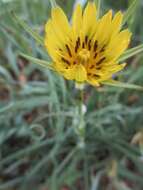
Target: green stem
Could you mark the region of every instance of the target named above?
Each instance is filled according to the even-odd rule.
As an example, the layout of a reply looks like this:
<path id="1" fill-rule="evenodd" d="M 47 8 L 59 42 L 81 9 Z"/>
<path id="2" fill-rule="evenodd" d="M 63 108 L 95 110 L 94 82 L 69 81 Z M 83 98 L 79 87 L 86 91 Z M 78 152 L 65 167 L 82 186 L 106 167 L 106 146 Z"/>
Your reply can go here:
<path id="1" fill-rule="evenodd" d="M 80 90 L 80 99 L 78 108 L 79 118 L 79 123 L 77 127 L 77 131 L 79 139 L 79 147 L 84 147 L 85 141 L 85 130 L 84 115 L 83 106 L 84 92 L 83 90 Z"/>

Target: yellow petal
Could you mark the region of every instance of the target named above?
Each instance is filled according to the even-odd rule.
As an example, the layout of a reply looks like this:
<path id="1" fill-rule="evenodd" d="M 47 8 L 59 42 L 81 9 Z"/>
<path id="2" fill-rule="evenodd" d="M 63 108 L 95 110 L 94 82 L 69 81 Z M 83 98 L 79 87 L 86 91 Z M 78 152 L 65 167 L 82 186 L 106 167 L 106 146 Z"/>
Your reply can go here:
<path id="1" fill-rule="evenodd" d="M 114 65 L 106 70 L 106 69 L 101 70 L 101 72 L 103 72 L 99 80 L 98 81 L 98 82 L 102 82 L 107 80 L 111 78 L 112 78 L 113 74 L 114 74 L 122 70 L 126 65 L 126 63 L 118 65 Z"/>
<path id="2" fill-rule="evenodd" d="M 82 65 L 75 65 L 74 68 L 75 76 L 75 80 L 78 82 L 84 82 L 87 78 L 87 73 L 85 67 Z"/>
<path id="3" fill-rule="evenodd" d="M 61 39 L 64 43 L 66 39 L 67 40 L 71 33 L 71 29 L 69 25 L 68 20 L 66 16 L 60 7 L 55 7 L 57 8 L 53 8 L 52 11 L 52 22 L 56 35 L 58 35 L 60 39 Z"/>
<path id="4" fill-rule="evenodd" d="M 82 26 L 82 9 L 80 4 L 79 3 L 76 7 L 72 17 L 72 23 L 73 31 L 76 36 L 76 38 L 79 34 Z"/>
<path id="5" fill-rule="evenodd" d="M 62 54 L 66 53 L 67 49 L 66 51 L 66 47 L 65 43 L 66 44 L 69 42 L 65 41 L 65 37 L 64 35 L 65 33 L 58 32 L 58 29 L 54 27 L 56 27 L 57 26 L 53 24 L 53 20 L 52 19 L 48 19 L 50 20 L 46 23 L 45 28 L 45 34 L 46 32 L 45 39 L 45 45 L 49 53 L 49 54 L 55 62 L 58 61 L 61 55 L 61 51 L 60 53 L 59 49 L 65 50 L 65 53 L 63 50 Z"/>
<path id="6" fill-rule="evenodd" d="M 74 80 L 75 78 L 75 69 L 73 68 L 68 68 L 70 69 L 66 69 L 63 74 L 66 79 L 70 80 Z"/>
<path id="7" fill-rule="evenodd" d="M 120 31 L 123 18 L 123 15 L 120 10 L 119 12 L 117 12 L 113 19 L 111 27 L 111 35 L 113 36 L 119 32 Z"/>
<path id="8" fill-rule="evenodd" d="M 108 66 L 108 64 L 105 65 L 107 66 L 103 65 L 103 69 L 101 69 L 104 73 L 105 71 L 111 73 L 115 73 L 123 69 L 126 65 L 126 63 L 118 64 L 113 63 L 115 64 L 110 64 L 110 62 Z"/>
<path id="9" fill-rule="evenodd" d="M 98 86 L 97 87 L 101 85 L 99 84 L 98 80 L 92 78 L 88 78 L 87 81 L 88 83 L 94 86 Z"/>
<path id="10" fill-rule="evenodd" d="M 110 37 L 109 35 L 111 30 L 111 24 L 112 14 L 112 10 L 109 10 L 111 11 L 107 11 L 109 12 L 103 16 L 99 22 L 97 29 L 97 31 L 94 38 L 96 38 L 99 42 L 101 44 L 106 43 L 106 41 L 108 41 Z"/>
<path id="11" fill-rule="evenodd" d="M 127 48 L 129 44 L 131 36 L 131 32 L 130 34 L 129 30 L 123 30 L 123 31 L 116 35 L 111 41 L 108 46 L 106 51 L 107 57 L 109 57 L 113 59 L 114 60 L 118 58 Z"/>
<path id="12" fill-rule="evenodd" d="M 54 30 L 52 26 L 52 22 L 51 19 L 46 23 L 45 28 L 45 33 L 46 31 L 44 43 L 47 50 L 48 50 L 49 54 L 52 58 L 55 62 L 58 58 L 58 55 L 56 51 L 58 47 L 60 48 L 62 44 L 60 42 L 55 34 Z"/>
<path id="13" fill-rule="evenodd" d="M 97 24 L 96 16 L 97 14 L 95 3 L 91 2 L 88 2 L 88 3 L 85 9 L 83 16 L 83 26 L 82 31 L 83 29 L 83 33 L 84 37 L 86 35 L 90 36 L 92 34 L 90 33 L 96 32 L 92 30 L 94 29 L 95 31 L 95 27 Z"/>
<path id="14" fill-rule="evenodd" d="M 109 48 L 116 48 L 114 47 L 118 48 L 120 45 L 124 45 L 126 48 L 128 45 L 130 40 L 131 34 L 127 28 L 126 30 L 124 30 L 115 36 L 111 41 L 108 47 Z"/>
<path id="15" fill-rule="evenodd" d="M 56 71 L 61 73 L 61 74 L 65 72 L 66 68 L 66 65 L 62 62 L 58 61 L 60 62 L 55 62 L 54 61 L 53 66 Z"/>
<path id="16" fill-rule="evenodd" d="M 64 72 L 64 77 L 69 80 L 76 80 L 78 82 L 84 82 L 86 80 L 87 76 L 86 70 L 85 70 L 84 66 L 80 65 L 76 65 L 71 68 L 66 69 Z"/>
<path id="17" fill-rule="evenodd" d="M 119 72 L 119 71 L 123 70 L 123 69 L 126 65 L 126 63 L 122 64 L 114 65 L 112 67 L 108 68 L 109 71 L 113 73 Z"/>

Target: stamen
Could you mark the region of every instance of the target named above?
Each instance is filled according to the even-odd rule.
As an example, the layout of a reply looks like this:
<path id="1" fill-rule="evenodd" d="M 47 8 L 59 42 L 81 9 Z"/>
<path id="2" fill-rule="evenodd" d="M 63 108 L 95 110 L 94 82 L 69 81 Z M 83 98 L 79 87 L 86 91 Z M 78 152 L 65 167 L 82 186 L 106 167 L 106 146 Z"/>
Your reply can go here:
<path id="1" fill-rule="evenodd" d="M 93 69 L 95 65 L 91 65 L 90 68 L 91 69 Z"/>
<path id="2" fill-rule="evenodd" d="M 85 44 L 89 43 L 88 42 L 88 36 L 86 34 L 85 39 Z"/>
<path id="3" fill-rule="evenodd" d="M 80 37 L 78 37 L 78 43 L 80 47 Z"/>
<path id="4" fill-rule="evenodd" d="M 66 46 L 69 56 L 72 57 L 71 51 L 68 45 L 66 43 Z"/>
<path id="5" fill-rule="evenodd" d="M 90 51 L 91 47 L 91 38 L 88 43 L 88 48 Z"/>
<path id="6" fill-rule="evenodd" d="M 80 37 L 78 37 L 76 42 L 75 51 L 77 54 L 77 51 L 80 46 Z"/>
<path id="7" fill-rule="evenodd" d="M 93 77 L 100 78 L 100 76 L 96 74 L 93 74 Z"/>
<path id="8" fill-rule="evenodd" d="M 95 53 L 94 58 L 95 59 L 97 57 L 98 53 Z"/>
<path id="9" fill-rule="evenodd" d="M 105 50 L 106 45 L 105 45 L 101 48 L 100 52 L 104 52 Z"/>
<path id="10" fill-rule="evenodd" d="M 100 65 L 105 59 L 105 57 L 103 57 L 103 58 L 99 60 L 96 64 L 96 65 Z"/>
<path id="11" fill-rule="evenodd" d="M 98 45 L 97 39 L 94 44 L 94 52 L 96 52 Z"/>
<path id="12" fill-rule="evenodd" d="M 96 70 L 100 70 L 101 69 L 101 65 L 100 67 L 96 67 Z"/>
<path id="13" fill-rule="evenodd" d="M 78 42 L 76 42 L 75 51 L 77 54 L 78 46 Z"/>
<path id="14" fill-rule="evenodd" d="M 82 48 L 85 48 L 85 45 L 83 41 L 82 46 Z"/>
<path id="15" fill-rule="evenodd" d="M 66 59 L 63 57 L 62 56 L 61 60 L 69 65 L 70 65 L 70 62 Z"/>
<path id="16" fill-rule="evenodd" d="M 74 61 L 73 64 L 74 66 L 76 63 L 76 61 Z"/>

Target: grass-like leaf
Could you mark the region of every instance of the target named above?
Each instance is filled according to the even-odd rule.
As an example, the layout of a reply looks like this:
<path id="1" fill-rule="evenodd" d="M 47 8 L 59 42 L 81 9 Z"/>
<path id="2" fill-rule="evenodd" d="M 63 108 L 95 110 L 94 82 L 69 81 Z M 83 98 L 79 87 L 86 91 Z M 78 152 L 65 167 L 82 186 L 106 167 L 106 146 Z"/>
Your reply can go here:
<path id="1" fill-rule="evenodd" d="M 137 6 L 139 2 L 139 0 L 133 0 L 133 1 L 129 7 L 124 15 L 123 22 L 122 24 L 124 25 L 135 11 Z"/>
<path id="2" fill-rule="evenodd" d="M 116 87 L 125 88 L 137 90 L 139 90 L 143 91 L 143 87 L 138 85 L 126 83 L 121 82 L 113 80 L 109 80 L 101 83 L 107 85 L 108 85 Z"/>
<path id="3" fill-rule="evenodd" d="M 56 7 L 57 5 L 55 0 L 50 0 L 50 2 L 52 7 Z"/>
<path id="4" fill-rule="evenodd" d="M 135 47 L 128 50 L 119 58 L 119 62 L 125 61 L 127 59 L 139 53 L 143 52 L 143 44 L 140 45 Z"/>
<path id="5" fill-rule="evenodd" d="M 38 59 L 28 55 L 21 53 L 20 52 L 20 56 L 21 56 L 30 61 L 39 65 L 47 68 L 47 69 L 54 70 L 54 68 L 53 68 L 51 64 L 50 66 L 50 62 Z"/>
<path id="6" fill-rule="evenodd" d="M 43 44 L 43 38 L 36 32 L 32 30 L 30 26 L 29 26 L 22 20 L 13 12 L 12 13 L 13 19 L 21 26 L 22 26 L 24 30 L 28 33 L 35 39 L 37 43 L 43 46 L 44 42 Z"/>
<path id="7" fill-rule="evenodd" d="M 95 0 L 95 2 L 97 9 L 97 17 L 101 16 L 100 15 L 101 2 L 101 0 Z"/>

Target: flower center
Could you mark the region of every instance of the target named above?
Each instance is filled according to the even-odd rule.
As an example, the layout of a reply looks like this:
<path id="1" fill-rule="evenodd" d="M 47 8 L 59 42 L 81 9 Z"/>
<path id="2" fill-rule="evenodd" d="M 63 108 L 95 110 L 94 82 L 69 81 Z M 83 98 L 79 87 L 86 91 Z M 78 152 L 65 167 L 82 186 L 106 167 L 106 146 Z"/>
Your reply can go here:
<path id="1" fill-rule="evenodd" d="M 78 56 L 77 54 L 78 63 L 82 64 L 86 64 L 89 60 L 90 56 L 90 51 L 86 49 L 81 49 L 83 50 L 79 51 Z"/>

